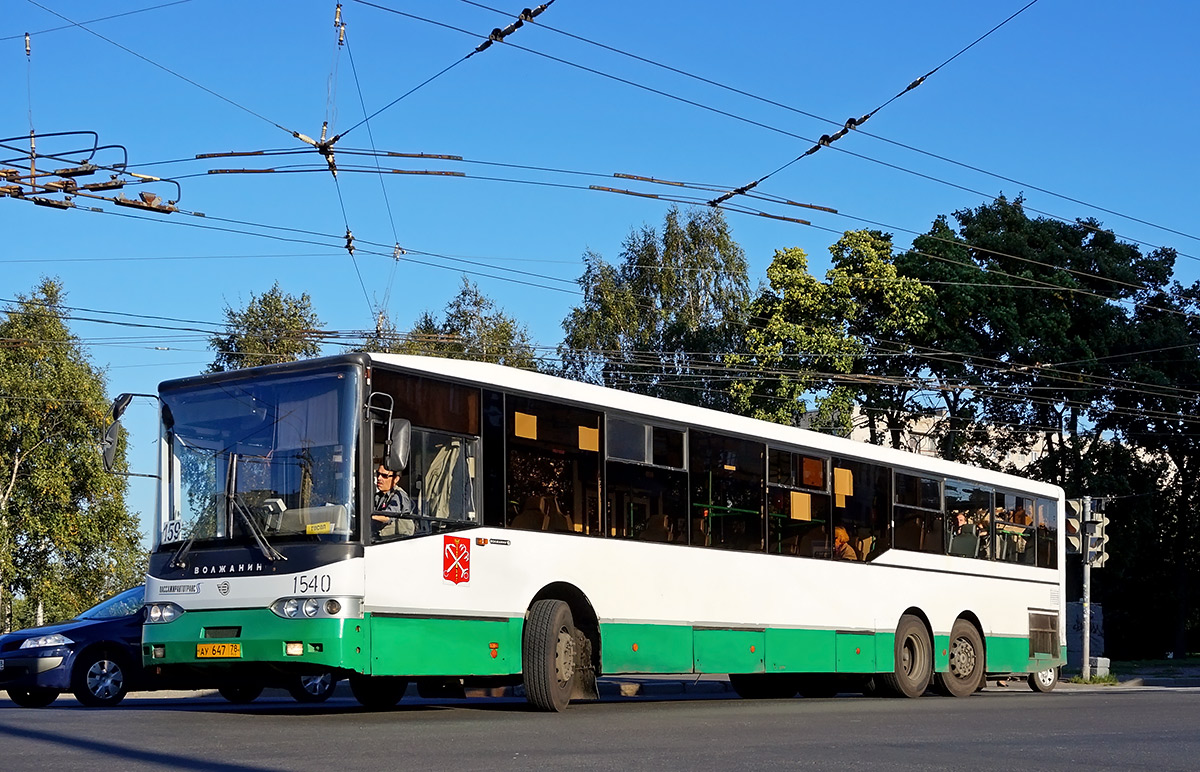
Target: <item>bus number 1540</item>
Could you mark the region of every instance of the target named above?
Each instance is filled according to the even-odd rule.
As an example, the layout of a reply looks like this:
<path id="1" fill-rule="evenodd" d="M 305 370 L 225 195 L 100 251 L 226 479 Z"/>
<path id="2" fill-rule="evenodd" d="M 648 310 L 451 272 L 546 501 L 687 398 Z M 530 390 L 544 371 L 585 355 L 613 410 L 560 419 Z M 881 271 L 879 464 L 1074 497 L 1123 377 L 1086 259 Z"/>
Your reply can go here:
<path id="1" fill-rule="evenodd" d="M 331 588 L 331 576 L 328 574 L 313 574 L 311 575 L 298 575 L 293 579 L 294 587 L 293 592 L 299 594 L 318 593 L 328 593 Z"/>

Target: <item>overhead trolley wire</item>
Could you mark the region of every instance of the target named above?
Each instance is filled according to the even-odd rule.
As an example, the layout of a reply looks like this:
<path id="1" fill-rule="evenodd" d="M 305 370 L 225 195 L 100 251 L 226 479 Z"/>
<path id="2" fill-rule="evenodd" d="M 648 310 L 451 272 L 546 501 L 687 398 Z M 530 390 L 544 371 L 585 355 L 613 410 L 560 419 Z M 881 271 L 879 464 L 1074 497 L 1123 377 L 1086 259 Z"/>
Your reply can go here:
<path id="1" fill-rule="evenodd" d="M 830 135 L 824 135 L 808 150 L 795 158 L 747 185 L 731 190 L 712 200 L 709 205 L 717 206 L 735 196 L 743 194 L 804 158 L 814 154 L 822 148 L 830 145 L 861 125 L 902 96 L 918 87 L 930 77 L 1039 1 L 1031 0 L 1027 4 L 1006 19 L 928 72 L 910 83 L 907 87 L 871 111 L 859 118 L 852 117 L 848 119 L 840 130 Z"/>
<path id="2" fill-rule="evenodd" d="M 30 35 L 40 35 L 72 28 L 86 24 L 91 24 L 165 8 L 190 2 L 192 0 L 173 0 L 175 1 L 148 7 L 110 15 L 77 23 L 73 22 L 69 24 L 23 34 Z M 0 37 L 0 42 L 15 39 L 22 38 L 21 34 Z"/>
<path id="3" fill-rule="evenodd" d="M 281 125 L 248 107 L 237 102 L 131 49 L 124 45 L 89 28 L 86 22 L 77 22 L 57 12 L 34 0 L 26 1 L 86 32 L 119 48 L 129 54 L 207 93 L 236 108 L 272 125 L 289 134 L 295 136 L 296 132 Z"/>

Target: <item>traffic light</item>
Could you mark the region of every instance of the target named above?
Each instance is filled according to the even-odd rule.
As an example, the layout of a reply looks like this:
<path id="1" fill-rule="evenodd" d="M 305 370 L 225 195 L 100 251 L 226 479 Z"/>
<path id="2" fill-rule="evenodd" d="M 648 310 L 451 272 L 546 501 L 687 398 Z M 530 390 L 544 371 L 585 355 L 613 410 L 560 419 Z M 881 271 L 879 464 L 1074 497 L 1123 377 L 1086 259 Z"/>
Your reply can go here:
<path id="1" fill-rule="evenodd" d="M 1067 506 L 1066 529 L 1066 553 L 1071 554 L 1079 554 L 1082 550 L 1082 541 L 1083 535 L 1081 525 L 1081 519 L 1083 512 L 1082 499 L 1068 499 L 1066 502 Z"/>
<path id="2" fill-rule="evenodd" d="M 1088 552 L 1084 559 L 1094 568 L 1102 567 L 1108 558 L 1107 545 L 1109 538 L 1105 530 L 1110 518 L 1103 517 L 1089 523 Z"/>

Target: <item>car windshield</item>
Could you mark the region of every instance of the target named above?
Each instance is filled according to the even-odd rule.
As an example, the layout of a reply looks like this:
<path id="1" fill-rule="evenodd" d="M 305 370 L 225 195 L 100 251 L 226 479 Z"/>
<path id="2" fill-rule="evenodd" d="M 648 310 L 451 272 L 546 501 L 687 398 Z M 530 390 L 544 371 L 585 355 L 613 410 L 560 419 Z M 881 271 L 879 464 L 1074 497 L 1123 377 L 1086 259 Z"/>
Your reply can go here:
<path id="1" fill-rule="evenodd" d="M 280 540 L 345 541 L 358 535 L 354 509 L 354 451 L 357 434 L 357 383 L 353 368 L 345 367 L 327 371 L 280 375 L 172 388 L 163 392 L 164 418 L 170 450 L 170 505 L 161 531 L 160 550 L 175 549 L 179 542 L 246 543 L 272 554 L 273 544 Z"/>
<path id="2" fill-rule="evenodd" d="M 144 604 L 144 586 L 139 586 L 120 593 L 94 606 L 78 615 L 78 619 L 108 619 L 124 617 L 138 612 Z"/>

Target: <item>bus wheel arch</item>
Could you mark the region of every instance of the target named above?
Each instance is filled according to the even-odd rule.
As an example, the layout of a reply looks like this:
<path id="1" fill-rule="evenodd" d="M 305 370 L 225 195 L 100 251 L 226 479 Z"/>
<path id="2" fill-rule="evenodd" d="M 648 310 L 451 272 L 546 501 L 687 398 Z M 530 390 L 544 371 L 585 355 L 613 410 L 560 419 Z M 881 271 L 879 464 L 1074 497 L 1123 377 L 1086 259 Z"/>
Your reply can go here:
<path id="1" fill-rule="evenodd" d="M 894 651 L 894 667 L 892 672 L 879 674 L 879 681 L 884 690 L 892 695 L 913 698 L 921 696 L 928 687 L 933 676 L 933 640 L 931 626 L 924 612 L 917 608 L 909 608 L 901 615 L 896 628 Z"/>
<path id="2" fill-rule="evenodd" d="M 575 632 L 574 648 L 576 652 L 578 672 L 571 695 L 571 699 L 599 699 L 596 676 L 601 673 L 600 644 L 600 633 L 598 617 L 588 597 L 575 585 L 564 582 L 555 582 L 544 587 L 534 596 L 527 609 L 526 622 L 529 622 L 534 604 L 546 600 L 555 600 L 563 602 L 569 607 Z"/>

